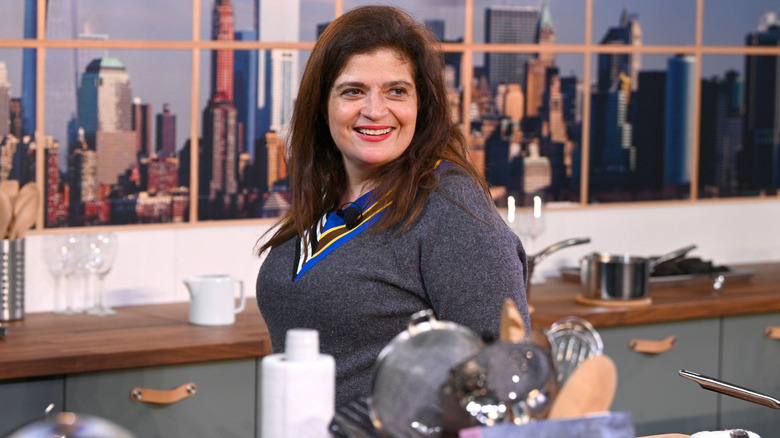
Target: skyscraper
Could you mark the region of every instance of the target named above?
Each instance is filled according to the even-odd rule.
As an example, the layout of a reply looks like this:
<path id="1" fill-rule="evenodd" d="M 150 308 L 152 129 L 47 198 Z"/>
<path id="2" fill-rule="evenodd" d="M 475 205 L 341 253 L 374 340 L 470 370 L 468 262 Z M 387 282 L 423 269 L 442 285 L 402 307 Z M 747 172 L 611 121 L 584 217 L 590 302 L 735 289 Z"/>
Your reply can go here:
<path id="1" fill-rule="evenodd" d="M 540 107 L 543 105 L 542 99 L 545 92 L 545 84 L 547 80 L 547 69 L 553 66 L 555 61 L 554 53 L 546 52 L 528 60 L 526 74 L 526 116 L 533 117 L 538 116 Z M 542 5 L 539 21 L 537 27 L 537 40 L 540 45 L 551 44 L 555 44 L 555 31 L 550 12 L 548 2 L 545 0 Z"/>
<path id="2" fill-rule="evenodd" d="M 740 171 L 740 180 L 745 189 L 752 190 L 763 190 L 775 193 L 780 186 L 780 94 L 780 56 L 752 56 L 745 56 L 745 109 L 743 139 L 744 151 Z M 780 46 L 780 21 L 775 18 L 774 14 L 768 14 L 763 19 L 763 28 L 746 36 L 746 46 Z"/>
<path id="3" fill-rule="evenodd" d="M 485 43 L 506 44 L 534 44 L 538 42 L 538 36 L 539 10 L 531 7 L 509 6 L 499 5 L 486 8 L 485 21 Z M 535 56 L 530 53 L 485 53 L 485 63 L 489 83 L 492 90 L 496 90 L 499 84 L 517 83 L 524 87 L 526 83 L 526 62 Z"/>
<path id="4" fill-rule="evenodd" d="M 21 113 L 22 127 L 22 135 L 34 135 L 36 128 L 36 80 L 37 72 L 36 49 L 24 48 L 23 53 L 22 80 Z M 37 0 L 25 0 L 24 27 L 24 38 L 29 39 L 33 39 L 37 38 Z"/>
<path id="5" fill-rule="evenodd" d="M 212 98 L 218 97 L 221 100 L 233 102 L 233 75 L 234 55 L 232 50 L 215 50 L 211 52 L 211 94 Z M 233 6 L 230 0 L 216 0 L 212 14 L 212 40 L 217 41 L 234 41 L 234 27 Z"/>
<path id="6" fill-rule="evenodd" d="M 137 137 L 132 128 L 133 119 L 132 110 L 132 91 L 129 77 L 123 64 L 117 58 L 100 58 L 92 61 L 83 76 L 78 92 L 78 118 L 80 126 L 84 129 L 85 140 L 90 150 L 94 150 L 97 156 L 97 184 L 108 185 L 116 183 L 119 175 L 135 165 Z M 72 176 L 78 179 L 78 174 Z"/>
<path id="7" fill-rule="evenodd" d="M 170 110 L 170 104 L 164 103 L 162 112 L 156 115 L 156 136 L 155 151 L 160 157 L 165 158 L 175 156 L 176 136 L 176 115 Z"/>
<path id="8" fill-rule="evenodd" d="M 256 50 L 246 50 L 234 52 L 234 105 L 237 111 L 237 121 L 242 128 L 240 138 L 239 149 L 244 152 L 254 155 L 254 144 L 258 137 L 256 120 L 257 106 L 258 54 Z M 252 41 L 257 40 L 257 32 L 253 30 L 235 31 L 235 39 L 242 41 Z"/>
<path id="9" fill-rule="evenodd" d="M 151 139 L 152 133 L 152 113 L 151 104 L 142 102 L 141 98 L 137 97 L 133 99 L 132 114 L 132 128 L 136 133 L 137 138 L 136 151 L 139 154 L 150 155 L 154 152 L 153 148 L 154 146 Z"/>
<path id="10" fill-rule="evenodd" d="M 639 71 L 641 67 L 641 55 L 637 53 L 625 54 L 599 54 L 598 59 L 598 91 L 608 91 L 619 83 L 621 73 L 631 79 L 631 87 L 634 91 L 638 86 L 637 82 Z M 599 43 L 603 45 L 619 45 L 642 46 L 642 31 L 638 20 L 624 9 L 621 14 L 619 25 L 610 28 Z"/>
<path id="11" fill-rule="evenodd" d="M 62 150 L 67 150 L 68 145 L 74 142 L 76 138 L 77 124 L 76 120 L 77 106 L 78 68 L 76 64 L 76 49 L 63 48 L 46 50 L 46 73 L 44 93 L 45 99 L 45 120 L 44 133 L 53 137 L 61 146 Z M 76 39 L 76 21 L 74 0 L 49 0 L 46 4 L 46 12 L 47 22 L 46 27 L 47 37 L 53 39 Z M 65 166 L 65 157 L 61 157 L 61 167 Z"/>
<path id="12" fill-rule="evenodd" d="M 294 103 L 298 93 L 299 81 L 299 55 L 298 50 L 274 49 L 272 50 L 261 50 L 258 55 L 258 115 L 257 136 L 263 136 L 268 130 L 278 132 L 284 139 L 289 128 Z M 258 15 L 258 37 L 260 41 L 289 42 L 297 42 L 299 38 L 300 0 L 256 0 Z"/>
<path id="13" fill-rule="evenodd" d="M 636 181 L 640 182 L 643 188 L 660 191 L 663 186 L 663 172 L 664 140 L 664 124 L 665 94 L 658 91 L 666 89 L 666 71 L 644 71 L 639 74 L 639 86 L 636 92 L 632 94 L 632 102 L 634 114 L 642 114 L 633 121 L 633 140 L 637 153 L 637 164 Z"/>
<path id="14" fill-rule="evenodd" d="M 701 95 L 699 181 L 700 192 L 705 196 L 722 193 L 728 196 L 727 190 L 732 188 L 732 181 L 736 173 L 733 165 L 736 154 L 741 148 L 742 140 L 742 120 L 743 114 L 742 108 L 741 78 L 737 72 L 732 70 L 726 73 L 724 77 L 719 76 L 701 80 Z"/>
<path id="15" fill-rule="evenodd" d="M 10 84 L 7 79 L 7 73 L 6 64 L 0 61 L 0 142 L 2 138 L 10 133 L 11 123 L 11 116 L 10 111 L 11 107 Z"/>
<path id="16" fill-rule="evenodd" d="M 690 55 L 677 55 L 668 59 L 665 93 L 664 170 L 664 185 L 681 185 L 690 183 L 693 145 L 694 121 L 694 89 L 695 83 L 694 68 L 695 58 Z"/>
<path id="17" fill-rule="evenodd" d="M 237 193 L 238 189 L 237 167 L 238 161 L 237 122 L 237 114 L 233 101 L 233 87 L 234 59 L 232 50 L 217 50 L 212 53 L 212 69 L 211 73 L 212 91 L 207 108 L 204 110 L 203 125 L 203 136 L 200 186 L 199 192 L 212 200 L 221 195 L 231 195 Z M 212 16 L 213 24 L 212 39 L 217 40 L 234 40 L 233 14 L 233 7 L 230 0 L 216 0 Z"/>

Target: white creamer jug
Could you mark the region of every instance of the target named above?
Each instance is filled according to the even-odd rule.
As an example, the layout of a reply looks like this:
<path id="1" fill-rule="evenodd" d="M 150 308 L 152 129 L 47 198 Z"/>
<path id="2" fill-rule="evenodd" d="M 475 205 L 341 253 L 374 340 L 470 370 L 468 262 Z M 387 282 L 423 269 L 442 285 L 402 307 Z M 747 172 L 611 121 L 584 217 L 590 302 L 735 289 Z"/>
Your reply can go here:
<path id="1" fill-rule="evenodd" d="M 183 281 L 187 287 L 190 294 L 189 323 L 199 325 L 229 325 L 235 323 L 235 314 L 245 310 L 245 298 L 243 282 L 228 275 L 197 275 L 184 278 Z M 239 290 L 239 303 L 236 308 L 235 291 L 237 285 Z"/>

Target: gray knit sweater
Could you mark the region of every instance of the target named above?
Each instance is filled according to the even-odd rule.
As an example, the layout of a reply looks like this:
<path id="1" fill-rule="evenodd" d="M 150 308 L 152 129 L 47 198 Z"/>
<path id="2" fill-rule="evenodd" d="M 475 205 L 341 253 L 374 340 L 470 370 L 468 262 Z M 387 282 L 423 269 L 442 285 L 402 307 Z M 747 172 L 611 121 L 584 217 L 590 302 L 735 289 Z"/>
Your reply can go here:
<path id="1" fill-rule="evenodd" d="M 336 363 L 336 402 L 338 407 L 357 395 L 368 395 L 373 364 L 381 349 L 405 329 L 412 314 L 423 309 L 433 309 L 437 318 L 468 326 L 478 334 L 498 335 L 502 304 L 507 297 L 514 299 L 521 311 L 526 327 L 530 327 L 525 291 L 527 257 L 518 237 L 506 226 L 475 183 L 463 172 L 451 167 L 441 170 L 438 188 L 430 193 L 420 217 L 408 230 L 398 236 L 393 228 L 376 234 L 368 229 L 337 248 L 294 282 L 296 237 L 272 249 L 260 269 L 257 281 L 258 305 L 269 330 L 274 353 L 283 352 L 287 329 L 303 327 L 319 330 L 322 352 L 334 356 Z"/>

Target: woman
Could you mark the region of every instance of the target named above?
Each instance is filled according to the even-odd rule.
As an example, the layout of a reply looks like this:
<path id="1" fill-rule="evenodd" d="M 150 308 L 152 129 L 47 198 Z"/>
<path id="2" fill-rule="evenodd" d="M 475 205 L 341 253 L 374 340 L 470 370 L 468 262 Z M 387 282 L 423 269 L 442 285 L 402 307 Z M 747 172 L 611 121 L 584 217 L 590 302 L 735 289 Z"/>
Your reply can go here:
<path id="1" fill-rule="evenodd" d="M 406 327 L 412 313 L 432 308 L 438 319 L 457 322 L 479 333 L 498 334 L 502 304 L 508 296 L 516 301 L 526 324 L 530 326 L 525 295 L 526 255 L 518 238 L 506 226 L 493 208 L 485 180 L 468 161 L 465 139 L 451 119 L 443 77 L 443 58 L 431 33 L 405 13 L 387 6 L 365 6 L 346 13 L 330 24 L 318 40 L 305 69 L 291 125 L 289 165 L 292 210 L 281 219 L 273 235 L 259 248 L 259 255 L 270 250 L 258 273 L 257 302 L 269 329 L 274 352 L 284 351 L 285 331 L 299 326 L 319 330 L 322 352 L 333 355 L 337 365 L 337 407 L 356 396 L 368 394 L 372 367 L 381 349 Z"/>

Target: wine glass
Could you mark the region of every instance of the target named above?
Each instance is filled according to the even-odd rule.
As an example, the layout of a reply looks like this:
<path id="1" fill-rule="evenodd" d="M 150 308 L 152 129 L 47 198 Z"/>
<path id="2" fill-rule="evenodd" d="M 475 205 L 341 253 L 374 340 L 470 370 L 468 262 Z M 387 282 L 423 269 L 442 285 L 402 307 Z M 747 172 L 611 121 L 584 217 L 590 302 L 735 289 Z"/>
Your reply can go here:
<path id="1" fill-rule="evenodd" d="M 74 306 L 70 289 L 69 279 L 76 271 L 79 262 L 81 242 L 76 234 L 57 234 L 44 236 L 42 248 L 44 260 L 48 270 L 55 282 L 55 294 L 54 313 L 61 314 L 72 314 L 79 313 L 79 309 Z"/>
<path id="2" fill-rule="evenodd" d="M 102 232 L 88 234 L 86 238 L 84 250 L 84 266 L 91 275 L 97 279 L 97 287 L 94 294 L 94 306 L 86 310 L 89 315 L 103 316 L 112 315 L 116 313 L 115 311 L 104 304 L 104 278 L 111 270 L 117 250 L 117 238 L 114 232 Z"/>
<path id="3" fill-rule="evenodd" d="M 532 193 L 525 197 L 522 206 L 517 209 L 515 213 L 515 221 L 518 232 L 521 236 L 527 236 L 530 241 L 526 249 L 527 253 L 532 253 L 535 240 L 545 229 L 545 217 L 544 198 L 542 193 Z"/>

